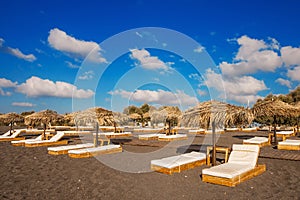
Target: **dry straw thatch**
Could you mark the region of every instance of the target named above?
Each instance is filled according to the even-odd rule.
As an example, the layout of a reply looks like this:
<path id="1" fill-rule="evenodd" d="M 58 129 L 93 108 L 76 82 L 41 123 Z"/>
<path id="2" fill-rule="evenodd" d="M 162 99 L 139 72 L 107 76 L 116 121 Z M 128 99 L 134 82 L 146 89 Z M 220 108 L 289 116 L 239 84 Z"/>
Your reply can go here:
<path id="1" fill-rule="evenodd" d="M 53 124 L 60 124 L 63 118 L 63 116 L 59 114 L 55 111 L 49 110 L 42 110 L 44 111 L 37 112 L 29 115 L 25 117 L 25 125 L 36 126 L 38 126 L 42 124 L 47 125 L 50 123 Z"/>
<path id="2" fill-rule="evenodd" d="M 217 128 L 220 128 L 236 126 L 241 126 L 250 124 L 254 120 L 254 116 L 250 109 L 221 102 L 217 101 L 209 101 L 200 103 L 195 107 L 186 111 L 182 116 L 181 121 L 181 126 L 192 127 L 199 127 L 207 129 L 211 127 L 212 120 L 214 120 Z"/>
<path id="3" fill-rule="evenodd" d="M 11 123 L 18 122 L 22 122 L 24 121 L 24 117 L 23 116 L 18 114 L 14 112 L 9 112 L 11 113 L 5 113 L 7 114 L 0 115 L 0 123 L 2 123 L 6 125 L 9 125 Z"/>
<path id="4" fill-rule="evenodd" d="M 93 108 L 90 108 L 86 110 L 82 111 L 75 112 L 68 114 L 64 116 L 64 122 L 65 124 L 73 126 L 76 125 L 84 126 L 93 124 L 94 125 L 97 121 L 100 126 L 113 126 L 115 121 L 114 118 L 112 111 L 109 111 L 105 109 L 97 107 Z"/>

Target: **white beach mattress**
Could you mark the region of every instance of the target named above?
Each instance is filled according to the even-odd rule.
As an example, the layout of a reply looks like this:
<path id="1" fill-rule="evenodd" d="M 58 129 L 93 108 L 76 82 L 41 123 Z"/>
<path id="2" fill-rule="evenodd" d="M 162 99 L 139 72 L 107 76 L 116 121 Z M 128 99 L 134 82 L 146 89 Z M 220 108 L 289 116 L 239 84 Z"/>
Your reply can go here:
<path id="1" fill-rule="evenodd" d="M 256 144 L 260 144 L 263 143 L 268 142 L 268 138 L 264 137 L 253 137 L 253 138 L 245 140 L 242 141 L 244 142 Z"/>
<path id="2" fill-rule="evenodd" d="M 90 153 L 102 151 L 105 151 L 117 148 L 120 148 L 120 145 L 116 145 L 110 144 L 111 145 L 100 146 L 91 148 L 87 148 L 74 150 L 69 150 L 68 153 L 71 154 L 77 154 Z"/>
<path id="3" fill-rule="evenodd" d="M 174 156 L 169 157 L 151 161 L 151 165 L 153 165 L 166 168 L 171 169 L 178 166 L 194 162 L 206 159 L 206 155 L 204 153 L 196 152 L 192 152 L 190 153 Z"/>
<path id="4" fill-rule="evenodd" d="M 294 131 L 279 131 L 281 132 L 277 132 L 277 134 L 285 135 L 289 135 L 294 133 Z"/>
<path id="5" fill-rule="evenodd" d="M 187 137 L 187 135 L 185 134 L 177 134 L 175 135 L 161 135 L 158 137 L 162 139 L 173 138 L 180 138 Z"/>
<path id="6" fill-rule="evenodd" d="M 189 133 L 192 133 L 203 132 L 206 130 L 204 129 L 197 129 L 195 130 L 189 130 Z"/>
<path id="7" fill-rule="evenodd" d="M 24 143 L 30 141 L 41 141 L 42 137 L 42 135 L 39 136 L 33 139 L 19 140 L 15 141 L 11 141 L 12 144 L 17 144 Z"/>
<path id="8" fill-rule="evenodd" d="M 254 168 L 246 164 L 227 163 L 225 163 L 220 165 L 205 169 L 202 170 L 202 174 L 207 175 L 219 177 L 226 178 L 233 178 L 242 174 Z"/>
<path id="9" fill-rule="evenodd" d="M 85 143 L 83 144 L 69 145 L 54 147 L 50 147 L 49 146 L 48 151 L 57 151 L 70 150 L 74 149 L 87 148 L 92 147 L 95 145 L 92 143 Z"/>
<path id="10" fill-rule="evenodd" d="M 277 144 L 281 145 L 285 145 L 298 146 L 300 145 L 300 140 L 297 140 L 287 139 L 284 141 L 282 141 Z"/>

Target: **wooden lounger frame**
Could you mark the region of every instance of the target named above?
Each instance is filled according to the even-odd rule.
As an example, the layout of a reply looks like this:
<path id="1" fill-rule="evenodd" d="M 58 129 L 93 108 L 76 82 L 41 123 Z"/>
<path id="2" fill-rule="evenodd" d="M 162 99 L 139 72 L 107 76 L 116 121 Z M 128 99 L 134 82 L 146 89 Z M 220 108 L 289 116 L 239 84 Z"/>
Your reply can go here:
<path id="1" fill-rule="evenodd" d="M 125 133 L 124 131 L 124 133 L 113 135 L 114 134 L 108 135 L 105 136 L 110 139 L 113 138 L 128 137 L 132 136 L 132 133 Z"/>
<path id="2" fill-rule="evenodd" d="M 153 136 L 149 137 L 139 137 L 139 140 L 158 140 L 158 137 L 160 136 Z"/>
<path id="3" fill-rule="evenodd" d="M 151 170 L 162 173 L 166 174 L 171 175 L 174 173 L 180 173 L 182 171 L 190 169 L 206 164 L 206 159 L 201 160 L 197 161 L 194 162 L 181 165 L 177 166 L 173 168 L 167 168 L 151 164 Z"/>
<path id="4" fill-rule="evenodd" d="M 59 145 L 68 144 L 68 140 L 63 140 L 54 142 L 36 143 L 25 143 L 25 147 L 35 147 L 46 146 Z"/>
<path id="5" fill-rule="evenodd" d="M 300 145 L 284 145 L 278 144 L 277 148 L 280 150 L 300 150 Z"/>
<path id="6" fill-rule="evenodd" d="M 120 146 L 119 148 L 115 148 L 106 150 L 104 150 L 97 152 L 87 152 L 80 154 L 69 154 L 71 153 L 67 154 L 70 156 L 68 157 L 75 158 L 87 158 L 99 155 L 106 154 L 110 154 L 115 153 L 122 152 L 122 147 Z"/>
<path id="7" fill-rule="evenodd" d="M 258 145 L 260 147 L 268 146 L 271 145 L 269 139 L 267 142 L 259 143 L 261 144 L 256 143 L 244 142 L 243 140 L 243 144 L 252 145 Z"/>
<path id="8" fill-rule="evenodd" d="M 14 141 L 21 140 L 25 140 L 25 137 L 17 137 L 15 138 L 0 138 L 0 141 Z"/>
<path id="9" fill-rule="evenodd" d="M 230 179 L 228 178 L 219 177 L 208 175 L 202 174 L 202 181 L 204 182 L 216 184 L 232 187 L 234 187 L 238 184 L 242 182 L 252 178 L 261 174 L 266 171 L 266 165 L 257 165 L 255 168 L 240 175 L 236 177 Z"/>

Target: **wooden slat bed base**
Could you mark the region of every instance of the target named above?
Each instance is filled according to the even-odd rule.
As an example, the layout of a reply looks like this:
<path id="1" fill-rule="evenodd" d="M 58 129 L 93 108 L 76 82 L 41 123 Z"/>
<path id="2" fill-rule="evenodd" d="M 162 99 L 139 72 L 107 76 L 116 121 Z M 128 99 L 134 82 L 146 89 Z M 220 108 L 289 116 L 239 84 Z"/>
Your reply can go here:
<path id="1" fill-rule="evenodd" d="M 191 163 L 180 165 L 176 167 L 172 168 L 166 168 L 154 165 L 151 165 L 151 170 L 162 173 L 166 174 L 171 175 L 174 173 L 180 173 L 182 171 L 190 169 L 206 164 L 206 159 L 198 161 L 196 161 Z"/>
<path id="2" fill-rule="evenodd" d="M 63 140 L 61 141 L 54 142 L 38 143 L 34 144 L 34 143 L 30 144 L 26 144 L 25 142 L 25 147 L 33 147 L 48 146 L 52 146 L 59 145 L 68 144 L 68 140 Z"/>
<path id="3" fill-rule="evenodd" d="M 235 177 L 231 179 L 227 178 L 218 177 L 207 175 L 202 174 L 202 181 L 205 182 L 210 183 L 227 186 L 231 187 L 235 187 L 238 184 L 249 179 L 259 175 L 266 171 L 266 165 L 258 165 L 253 169 L 239 176 Z"/>
<path id="4" fill-rule="evenodd" d="M 106 154 L 110 154 L 115 153 L 122 152 L 122 147 L 118 147 L 120 148 L 117 148 L 106 150 L 101 151 L 97 152 L 91 152 L 93 153 L 88 152 L 80 154 L 69 154 L 71 153 L 67 154 L 70 156 L 68 157 L 75 158 L 87 158 L 99 155 Z"/>

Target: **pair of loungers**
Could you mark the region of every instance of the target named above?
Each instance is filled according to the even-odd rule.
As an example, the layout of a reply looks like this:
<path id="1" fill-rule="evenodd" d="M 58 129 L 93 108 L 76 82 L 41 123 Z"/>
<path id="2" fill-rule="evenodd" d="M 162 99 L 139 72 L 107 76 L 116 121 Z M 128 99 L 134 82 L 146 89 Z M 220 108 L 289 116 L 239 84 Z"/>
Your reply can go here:
<path id="1" fill-rule="evenodd" d="M 67 154 L 71 157 L 74 158 L 86 158 L 98 155 L 104 154 L 108 154 L 113 153 L 122 152 L 122 147 L 119 145 L 110 144 L 102 146 L 94 147 L 94 143 L 85 143 L 83 144 L 70 145 L 55 147 L 49 147 L 48 149 L 48 153 L 52 155 L 56 155 Z"/>
<path id="2" fill-rule="evenodd" d="M 229 158 L 228 162 L 223 164 L 202 170 L 202 180 L 205 182 L 223 185 L 232 187 L 246 180 L 263 173 L 266 169 L 266 165 L 257 165 L 257 162 L 260 149 L 259 145 L 242 145 L 234 144 Z M 157 160 L 151 160 L 151 167 L 153 170 L 167 174 L 170 174 L 195 167 L 206 163 L 206 154 L 197 152 L 191 152 L 193 153 L 183 154 L 178 156 L 174 156 Z"/>
<path id="3" fill-rule="evenodd" d="M 7 132 L 0 136 L 0 141 L 10 141 L 19 140 L 23 140 L 26 138 L 24 137 L 19 137 L 21 133 L 25 133 L 26 131 L 26 129 L 17 129 L 13 131 L 11 135 L 10 136 L 10 131 Z"/>

